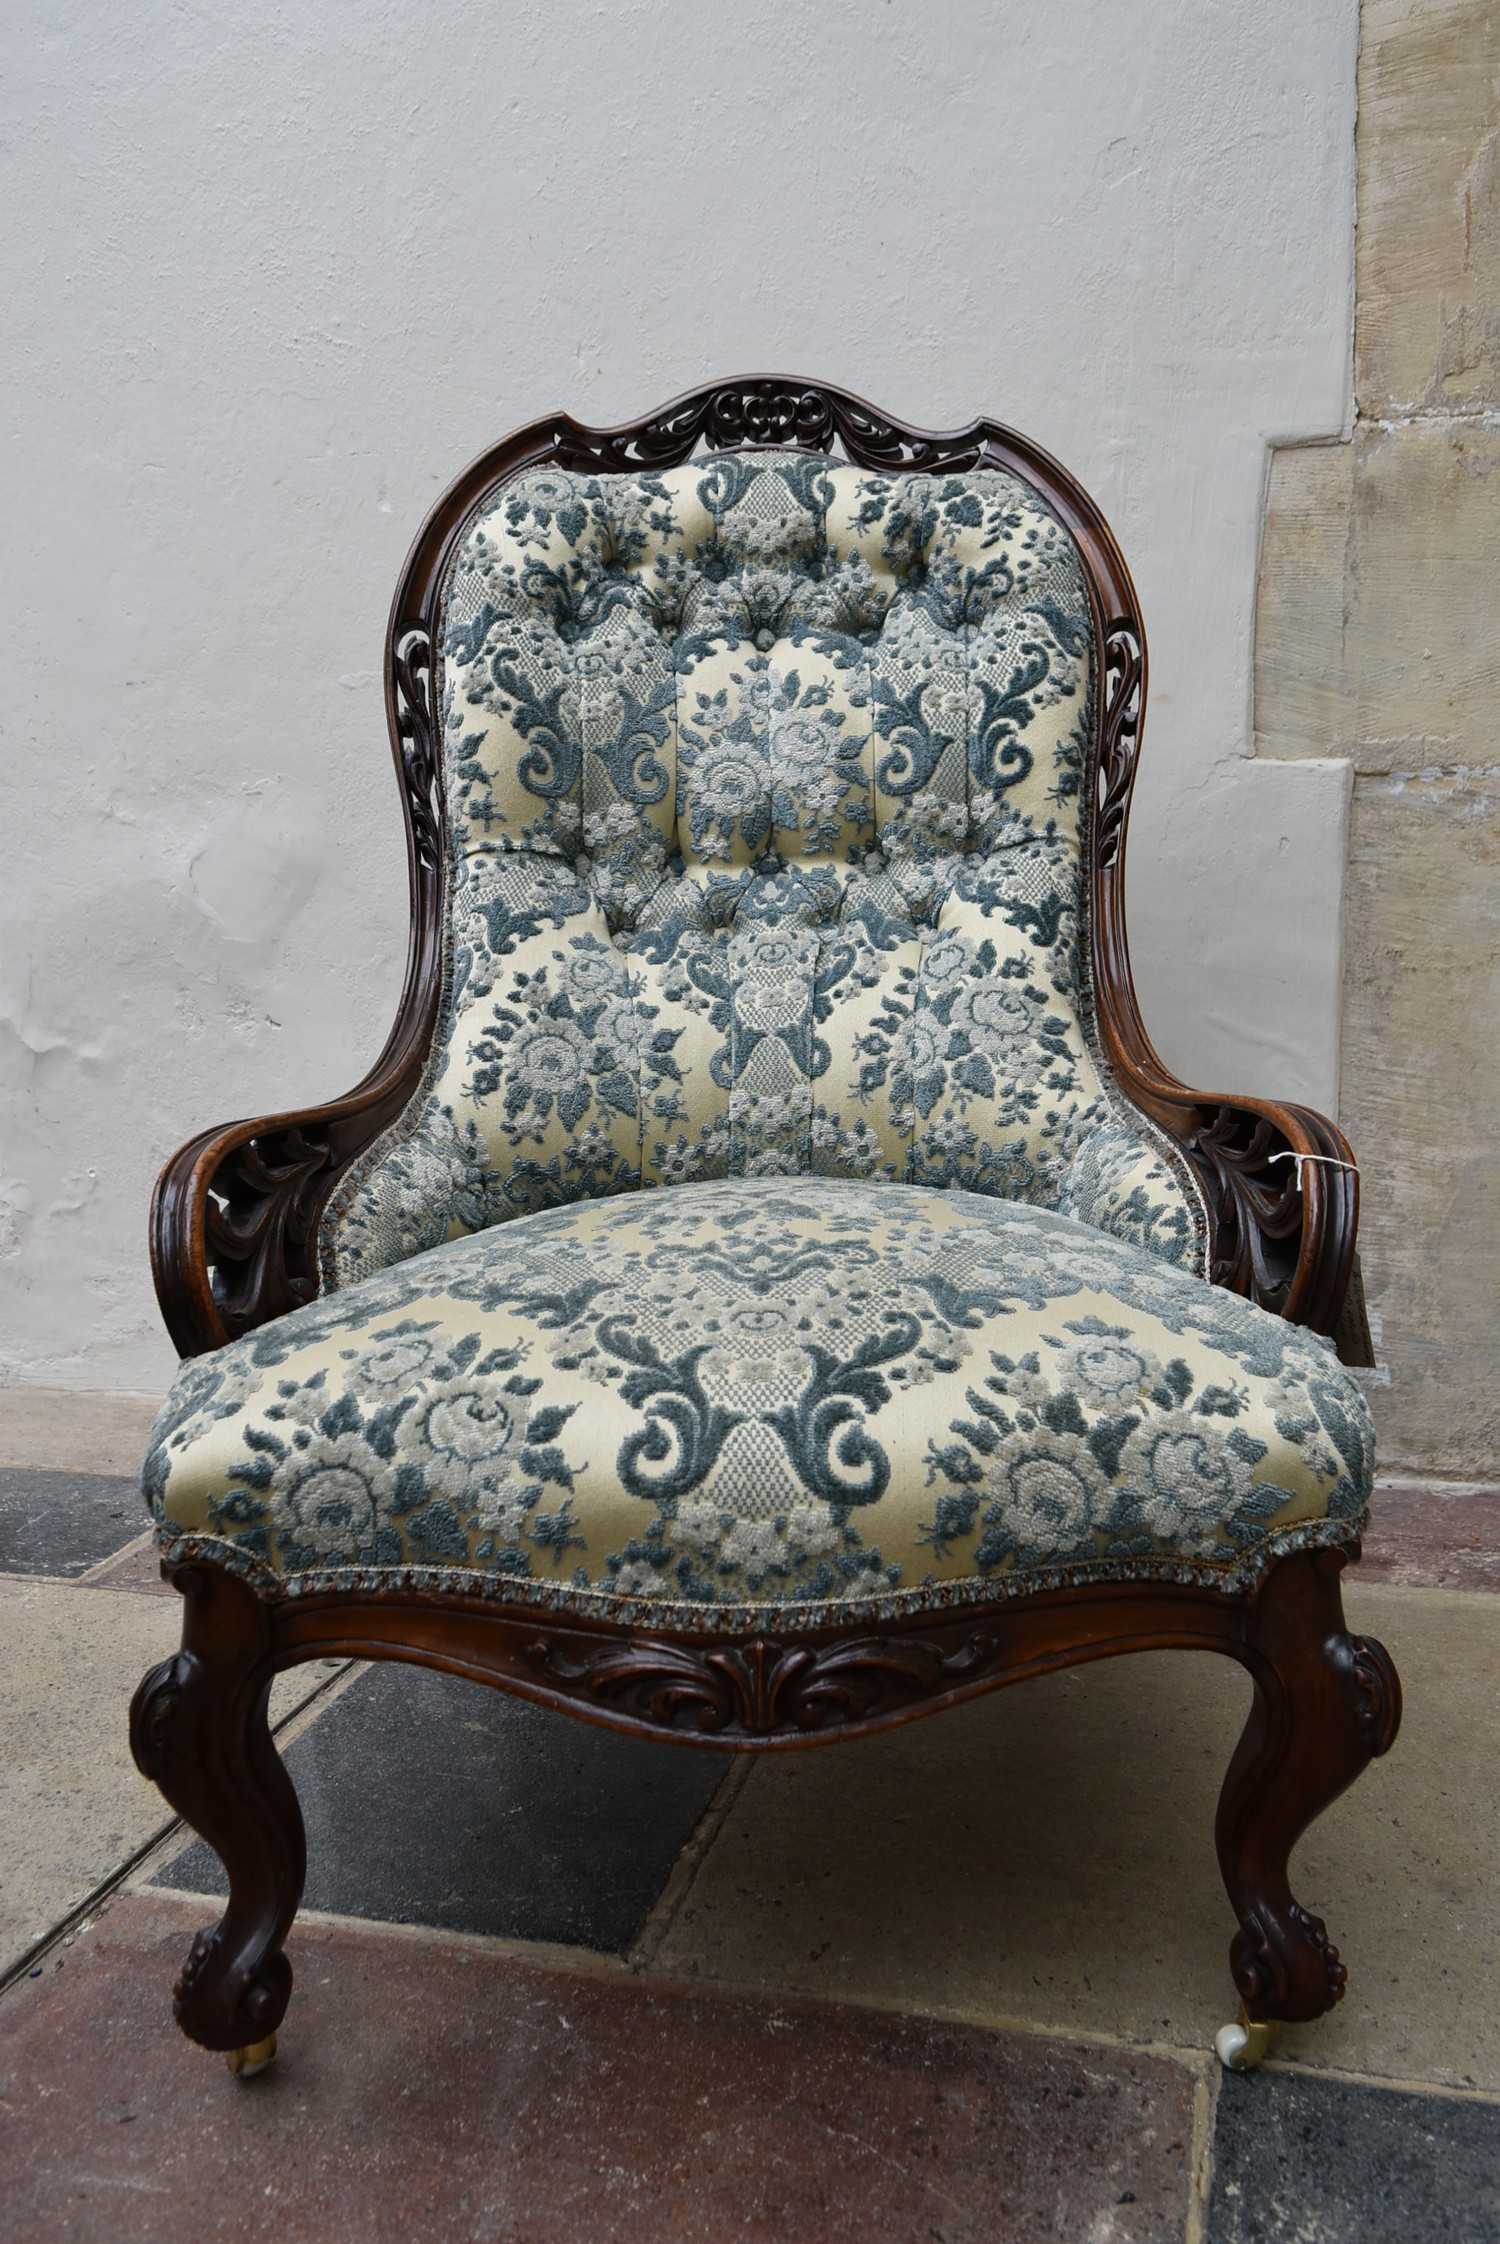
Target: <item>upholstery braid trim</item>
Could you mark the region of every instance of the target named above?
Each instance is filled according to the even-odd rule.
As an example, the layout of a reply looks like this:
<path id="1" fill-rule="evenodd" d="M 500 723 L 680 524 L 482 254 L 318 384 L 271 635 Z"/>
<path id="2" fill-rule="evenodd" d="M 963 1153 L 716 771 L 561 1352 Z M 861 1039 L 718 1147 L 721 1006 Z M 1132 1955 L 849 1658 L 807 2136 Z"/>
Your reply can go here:
<path id="1" fill-rule="evenodd" d="M 824 1601 L 705 1603 L 642 1597 L 458 1566 L 340 1566 L 284 1576 L 230 1541 L 205 1535 L 157 1535 L 157 1546 L 164 1564 L 207 1563 L 241 1577 L 257 1596 L 271 1604 L 330 1595 L 375 1595 L 405 1592 L 475 1599 L 607 1622 L 623 1629 L 671 1629 L 687 1634 L 791 1634 L 932 1615 L 1046 1593 L 1113 1583 L 1165 1583 L 1241 1597 L 1249 1593 L 1271 1565 L 1298 1551 L 1356 1546 L 1369 1518 L 1368 1507 L 1354 1517 L 1308 1521 L 1270 1534 L 1230 1566 L 1163 1559 L 1104 1560 L 956 1579 L 876 1596 Z"/>

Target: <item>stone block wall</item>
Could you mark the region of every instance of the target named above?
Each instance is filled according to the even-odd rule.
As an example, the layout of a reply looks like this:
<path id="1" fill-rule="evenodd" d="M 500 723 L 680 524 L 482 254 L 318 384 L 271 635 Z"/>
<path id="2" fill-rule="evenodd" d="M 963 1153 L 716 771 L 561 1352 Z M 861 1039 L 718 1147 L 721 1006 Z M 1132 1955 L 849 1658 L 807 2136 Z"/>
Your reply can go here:
<path id="1" fill-rule="evenodd" d="M 1364 0 L 1359 88 L 1354 428 L 1347 442 L 1274 452 L 1263 540 L 1255 662 L 1256 752 L 1275 759 L 1347 757 L 1354 774 L 1346 897 L 1341 1117 L 1363 1166 L 1362 1258 L 1380 1365 L 1370 1382 L 1385 1468 L 1480 1479 L 1500 1477 L 1500 8 L 1483 0 Z"/>

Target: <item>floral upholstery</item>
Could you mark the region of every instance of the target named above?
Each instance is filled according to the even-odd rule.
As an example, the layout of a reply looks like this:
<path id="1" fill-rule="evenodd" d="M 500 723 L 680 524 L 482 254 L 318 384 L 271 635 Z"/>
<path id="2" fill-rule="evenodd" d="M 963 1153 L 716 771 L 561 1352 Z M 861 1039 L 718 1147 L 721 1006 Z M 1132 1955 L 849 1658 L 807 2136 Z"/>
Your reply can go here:
<path id="1" fill-rule="evenodd" d="M 1146 1574 L 1240 1586 L 1275 1552 L 1356 1534 L 1372 1475 L 1369 1418 L 1328 1343 L 1204 1283 L 1207 1219 L 1186 1164 L 1110 1083 L 1094 1038 L 1085 916 L 1093 629 L 1078 555 L 1058 519 L 1005 475 L 882 475 L 787 452 L 707 460 L 656 475 L 591 477 L 548 469 L 502 487 L 459 535 L 445 588 L 439 674 L 450 861 L 443 1002 L 423 1085 L 329 1201 L 320 1239 L 323 1298 L 182 1369 L 145 1467 L 163 1549 L 244 1570 L 267 1595 L 404 1581 L 644 1622 L 725 1628 L 917 1609 L 1073 1580 Z"/>
<path id="2" fill-rule="evenodd" d="M 1201 1272 L 1206 1225 L 1192 1177 L 1172 1147 L 1112 1090 L 1095 1047 L 1082 939 L 1083 801 L 1093 708 L 1092 625 L 1079 560 L 1066 529 L 1027 487 L 1001 474 L 887 475 L 786 452 L 712 459 L 650 476 L 537 471 L 501 488 L 460 536 L 446 586 L 440 663 L 451 913 L 443 1011 L 420 1093 L 329 1201 L 320 1244 L 324 1286 L 349 1285 L 416 1252 L 532 1210 L 647 1186 L 788 1173 L 954 1187 L 1059 1210 Z"/>
<path id="3" fill-rule="evenodd" d="M 268 1595 L 409 1582 L 657 1624 L 736 1629 L 908 1611 L 1090 1578 L 1158 1576 L 1241 1587 L 1272 1554 L 1355 1536 L 1370 1487 L 1373 1439 L 1364 1403 L 1326 1341 L 1068 1215 L 976 1194 L 807 1176 L 739 1178 L 558 1206 L 426 1251 L 184 1366 L 154 1435 L 145 1482 L 168 1556 L 204 1555 L 244 1572 Z"/>

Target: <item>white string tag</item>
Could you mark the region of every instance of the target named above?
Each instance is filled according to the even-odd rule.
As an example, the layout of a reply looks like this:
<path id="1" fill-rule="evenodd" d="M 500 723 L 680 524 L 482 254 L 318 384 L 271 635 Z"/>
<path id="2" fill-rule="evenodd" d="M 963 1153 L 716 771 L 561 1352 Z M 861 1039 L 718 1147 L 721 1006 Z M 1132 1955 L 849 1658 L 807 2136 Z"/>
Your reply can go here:
<path id="1" fill-rule="evenodd" d="M 1310 1162 L 1337 1167 L 1359 1175 L 1357 1163 L 1343 1161 L 1336 1157 L 1296 1151 L 1288 1149 L 1268 1157 L 1268 1164 L 1290 1159 L 1296 1164 L 1295 1185 L 1300 1192 L 1302 1186 L 1302 1173 L 1304 1164 Z"/>

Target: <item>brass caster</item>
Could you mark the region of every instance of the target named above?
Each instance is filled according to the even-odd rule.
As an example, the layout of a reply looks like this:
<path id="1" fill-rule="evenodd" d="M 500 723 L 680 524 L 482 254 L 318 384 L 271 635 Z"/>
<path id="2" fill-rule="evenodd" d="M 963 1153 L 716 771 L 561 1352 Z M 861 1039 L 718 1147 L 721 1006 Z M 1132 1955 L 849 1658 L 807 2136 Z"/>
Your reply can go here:
<path id="1" fill-rule="evenodd" d="M 273 2033 L 264 2040 L 227 2053 L 227 2061 L 231 2073 L 241 2080 L 247 2080 L 263 2072 L 273 2062 L 277 2047 L 277 2036 Z"/>
<path id="2" fill-rule="evenodd" d="M 1220 2029 L 1215 2038 L 1215 2051 L 1225 2068 L 1239 2073 L 1257 2069 L 1268 2056 L 1280 2031 L 1280 2021 L 1250 2019 L 1242 2003 L 1237 2022 Z"/>

